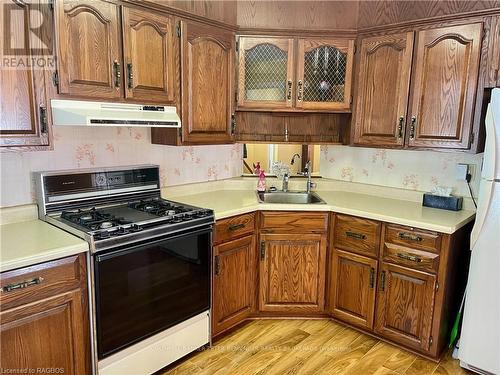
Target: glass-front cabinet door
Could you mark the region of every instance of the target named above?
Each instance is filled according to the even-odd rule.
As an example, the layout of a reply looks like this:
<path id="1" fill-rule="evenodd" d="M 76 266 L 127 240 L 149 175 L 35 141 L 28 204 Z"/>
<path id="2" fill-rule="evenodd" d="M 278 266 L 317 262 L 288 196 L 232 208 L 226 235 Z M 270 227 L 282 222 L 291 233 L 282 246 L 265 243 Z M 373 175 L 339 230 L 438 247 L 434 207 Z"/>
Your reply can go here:
<path id="1" fill-rule="evenodd" d="M 316 110 L 350 110 L 352 72 L 354 48 L 354 40 L 344 39 L 298 39 L 298 58 L 296 92 L 296 108 Z"/>
<path id="2" fill-rule="evenodd" d="M 294 38 L 276 37 L 271 38 L 261 37 L 239 37 L 239 74 L 238 97 L 238 106 L 250 109 L 283 109 L 292 108 L 294 93 L 294 68 L 293 64 L 294 50 Z"/>

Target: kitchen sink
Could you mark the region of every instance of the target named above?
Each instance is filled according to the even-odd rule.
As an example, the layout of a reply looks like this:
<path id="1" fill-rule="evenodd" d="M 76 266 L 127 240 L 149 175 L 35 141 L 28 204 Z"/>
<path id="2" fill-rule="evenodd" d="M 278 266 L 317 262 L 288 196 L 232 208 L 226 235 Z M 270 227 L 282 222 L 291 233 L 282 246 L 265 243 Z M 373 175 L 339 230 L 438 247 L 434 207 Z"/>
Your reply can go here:
<path id="1" fill-rule="evenodd" d="M 273 192 L 256 192 L 260 203 L 270 203 L 293 204 L 327 204 L 316 193 L 310 192 L 312 193 L 293 191 L 286 192 L 280 191 Z"/>

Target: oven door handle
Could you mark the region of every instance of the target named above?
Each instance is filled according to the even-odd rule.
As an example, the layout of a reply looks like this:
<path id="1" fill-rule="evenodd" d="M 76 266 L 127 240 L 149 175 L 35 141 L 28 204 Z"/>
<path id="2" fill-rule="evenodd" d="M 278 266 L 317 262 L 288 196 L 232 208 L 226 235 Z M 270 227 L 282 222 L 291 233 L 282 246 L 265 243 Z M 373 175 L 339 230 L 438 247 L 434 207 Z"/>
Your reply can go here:
<path id="1" fill-rule="evenodd" d="M 210 226 L 204 226 L 204 228 L 192 231 L 184 231 L 175 235 L 168 235 L 164 237 L 152 239 L 151 241 L 147 241 L 137 244 L 133 244 L 122 246 L 118 249 L 104 254 L 95 254 L 95 258 L 96 262 L 101 262 L 113 258 L 131 253 L 136 251 L 140 251 L 140 248 L 149 247 L 158 243 L 168 242 L 173 240 L 177 240 L 181 238 L 195 236 L 206 233 L 210 234 L 209 239 L 209 250 L 212 246 L 212 232 L 213 228 L 211 224 Z"/>

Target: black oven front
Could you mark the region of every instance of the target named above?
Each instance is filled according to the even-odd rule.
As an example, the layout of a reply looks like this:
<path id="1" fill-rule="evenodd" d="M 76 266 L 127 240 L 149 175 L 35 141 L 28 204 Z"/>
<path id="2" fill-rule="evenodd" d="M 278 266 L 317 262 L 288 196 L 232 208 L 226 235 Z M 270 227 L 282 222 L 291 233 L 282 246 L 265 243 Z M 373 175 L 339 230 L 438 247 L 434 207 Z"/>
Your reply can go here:
<path id="1" fill-rule="evenodd" d="M 116 352 L 205 311 L 210 309 L 210 266 L 212 239 L 212 226 L 190 230 L 115 249 L 94 255 L 94 279 L 98 358 L 102 359 Z"/>

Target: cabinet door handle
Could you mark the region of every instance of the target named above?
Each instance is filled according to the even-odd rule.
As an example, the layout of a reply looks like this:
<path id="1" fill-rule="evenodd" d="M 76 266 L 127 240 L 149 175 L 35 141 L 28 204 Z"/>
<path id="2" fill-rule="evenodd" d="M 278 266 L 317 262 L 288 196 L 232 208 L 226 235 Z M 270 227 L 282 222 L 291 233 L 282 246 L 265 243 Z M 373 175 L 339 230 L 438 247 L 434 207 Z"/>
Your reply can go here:
<path id="1" fill-rule="evenodd" d="M 261 261 L 265 260 L 265 242 L 263 241 L 261 241 L 260 246 L 260 259 Z"/>
<path id="2" fill-rule="evenodd" d="M 398 237 L 403 240 L 413 241 L 417 242 L 421 242 L 423 239 L 422 237 L 408 233 L 403 232 L 399 232 L 401 233 L 398 233 Z"/>
<path id="3" fill-rule="evenodd" d="M 9 292 L 14 290 L 27 288 L 27 287 L 40 284 L 44 279 L 41 277 L 37 277 L 32 279 L 27 280 L 17 283 L 9 284 L 1 288 L 2 293 L 3 292 Z"/>
<path id="4" fill-rule="evenodd" d="M 299 80 L 297 83 L 297 101 L 302 101 L 302 91 L 303 85 L 302 80 Z"/>
<path id="5" fill-rule="evenodd" d="M 381 291 L 385 291 L 386 274 L 385 270 L 384 272 L 383 270 L 381 273 Z"/>
<path id="6" fill-rule="evenodd" d="M 236 118 L 234 112 L 231 116 L 231 135 L 234 135 L 236 131 Z"/>
<path id="7" fill-rule="evenodd" d="M 287 83 L 287 99 L 289 102 L 292 98 L 292 91 L 293 81 L 289 79 Z"/>
<path id="8" fill-rule="evenodd" d="M 422 259 L 419 257 L 413 255 L 402 253 L 397 253 L 397 257 L 402 259 L 412 261 L 418 263 L 422 262 Z"/>
<path id="9" fill-rule="evenodd" d="M 375 269 L 372 267 L 370 270 L 370 289 L 373 289 L 374 288 L 375 280 Z"/>
<path id="10" fill-rule="evenodd" d="M 417 119 L 416 116 L 414 116 L 411 118 L 410 133 L 410 139 L 414 139 L 415 137 L 415 131 Z"/>
<path id="11" fill-rule="evenodd" d="M 219 276 L 220 274 L 220 261 L 219 256 L 215 256 L 215 260 L 214 269 L 215 276 Z"/>
<path id="12" fill-rule="evenodd" d="M 399 117 L 398 128 L 398 137 L 399 139 L 402 138 L 403 134 L 403 129 L 404 117 L 402 116 Z"/>
<path id="13" fill-rule="evenodd" d="M 128 88 L 131 89 L 133 88 L 133 67 L 132 63 L 128 63 L 127 66 L 127 74 Z"/>
<path id="14" fill-rule="evenodd" d="M 47 114 L 46 106 L 44 105 L 40 105 L 39 108 L 39 112 L 41 128 L 41 133 L 43 134 L 47 134 L 48 131 Z"/>
<path id="15" fill-rule="evenodd" d="M 229 226 L 228 229 L 229 231 L 233 231 L 244 228 L 245 226 L 245 224 L 241 223 L 239 224 L 234 224 Z"/>
<path id="16" fill-rule="evenodd" d="M 366 239 L 366 235 L 363 235 L 365 234 L 350 231 L 346 231 L 345 233 L 347 237 L 363 240 Z"/>
<path id="17" fill-rule="evenodd" d="M 121 75 L 120 64 L 116 59 L 113 64 L 114 76 L 115 82 L 114 80 L 115 87 L 119 88 L 121 84 Z"/>

